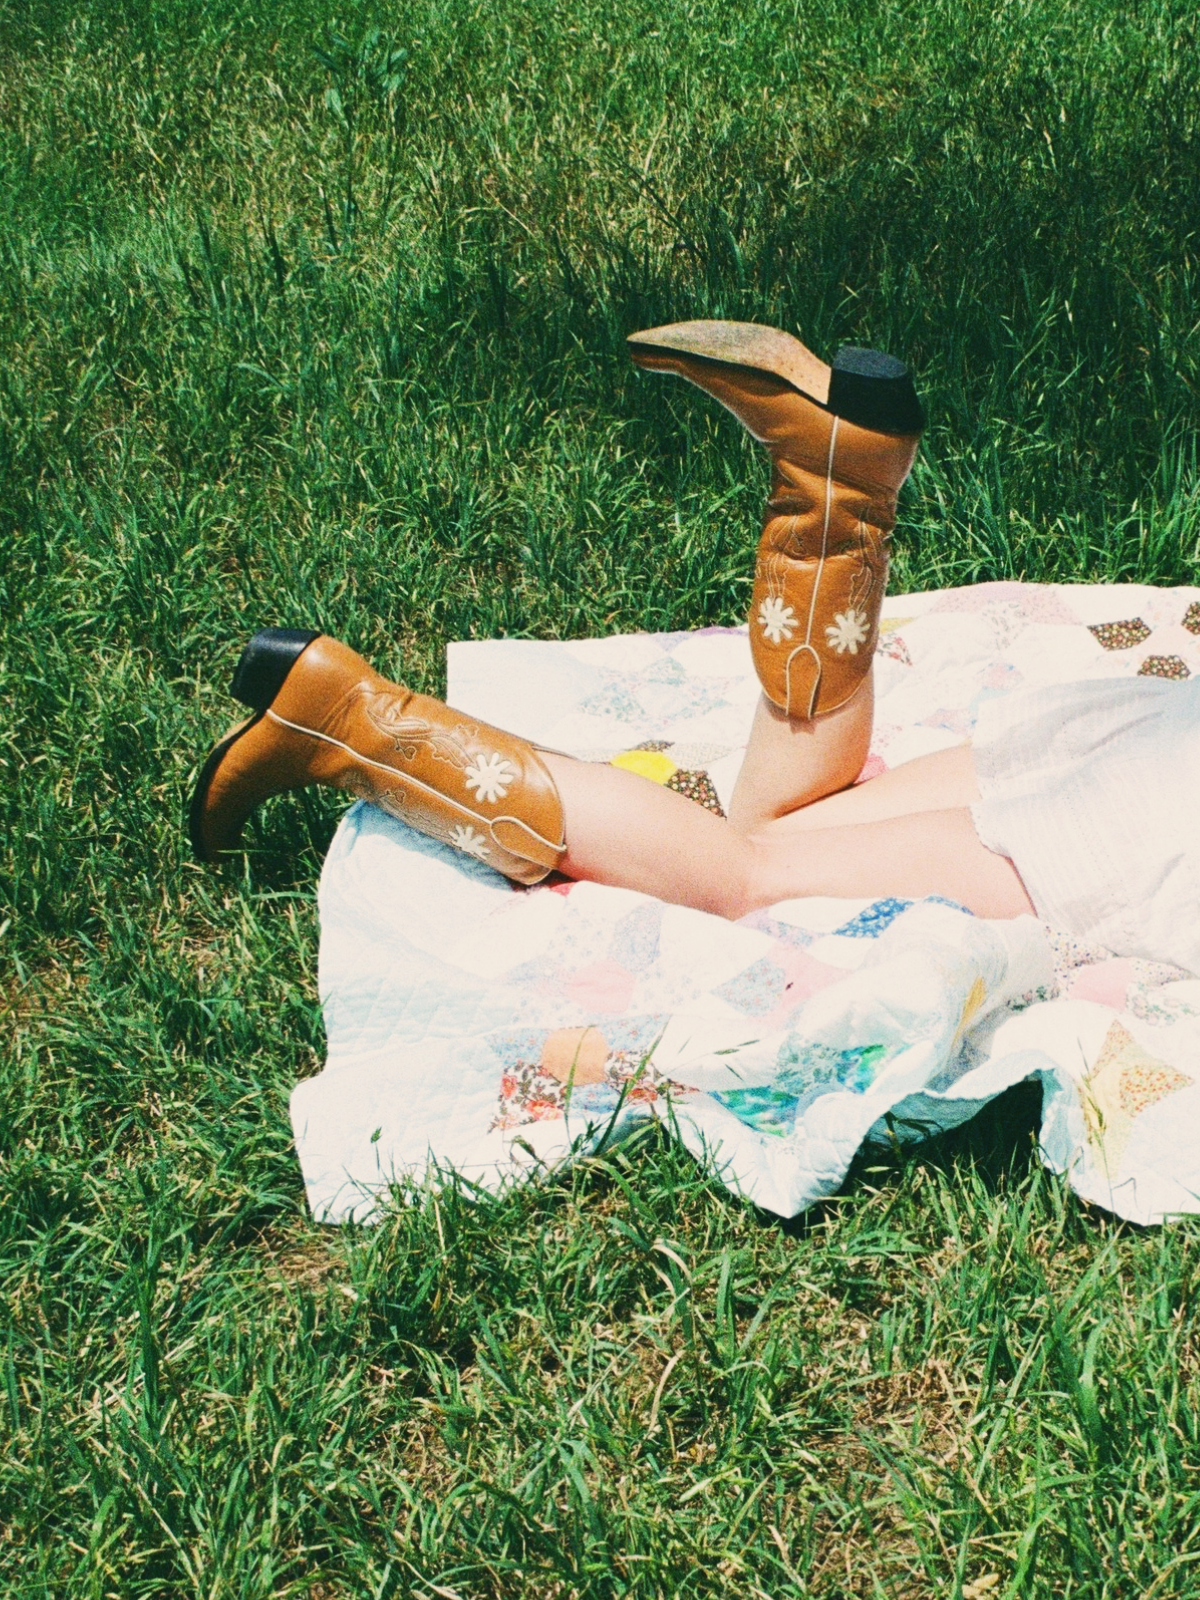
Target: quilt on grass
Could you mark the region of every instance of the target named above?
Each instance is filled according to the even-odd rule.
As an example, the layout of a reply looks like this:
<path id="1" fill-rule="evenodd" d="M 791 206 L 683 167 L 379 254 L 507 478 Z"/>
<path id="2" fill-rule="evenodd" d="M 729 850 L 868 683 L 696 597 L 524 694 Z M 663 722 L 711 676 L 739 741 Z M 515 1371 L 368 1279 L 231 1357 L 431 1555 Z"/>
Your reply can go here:
<path id="1" fill-rule="evenodd" d="M 1086 1198 L 1139 1223 L 1200 1209 L 1200 978 L 1066 940 L 1032 919 L 989 923 L 943 901 L 793 899 L 735 924 L 623 890 L 567 882 L 519 891 L 485 867 L 428 840 L 362 802 L 344 817 L 322 872 L 320 982 L 329 1045 L 325 1070 L 295 1087 L 290 1110 L 312 1212 L 329 1222 L 369 1218 L 392 1181 L 450 1167 L 484 1188 L 538 1173 L 658 1116 L 732 1189 L 785 1216 L 836 1190 L 864 1139 L 919 1138 L 965 1120 L 1014 1083 L 1034 1076 L 1043 1083 L 1042 1157 Z M 864 777 L 968 737 L 981 702 L 1019 686 L 1140 673 L 1179 679 L 1200 672 L 1200 589 L 1000 584 L 890 598 L 876 660 L 877 726 Z M 758 693 L 744 628 L 563 642 L 487 641 L 449 647 L 449 700 L 471 714 L 590 759 L 615 761 L 719 811 L 732 791 Z"/>

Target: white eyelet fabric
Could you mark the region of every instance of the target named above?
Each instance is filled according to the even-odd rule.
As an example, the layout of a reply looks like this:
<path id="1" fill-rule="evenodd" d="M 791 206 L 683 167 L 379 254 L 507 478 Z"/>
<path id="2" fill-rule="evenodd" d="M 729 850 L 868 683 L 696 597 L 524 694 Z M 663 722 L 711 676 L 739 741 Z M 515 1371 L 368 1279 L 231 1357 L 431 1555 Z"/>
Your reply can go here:
<path id="1" fill-rule="evenodd" d="M 1174 683 L 1152 677 L 1119 681 L 1081 681 L 1018 691 L 981 705 L 972 740 L 981 799 L 971 810 L 982 842 L 1014 861 L 1040 917 L 1066 933 L 1129 957 L 1169 962 L 1200 976 L 1200 677 Z"/>

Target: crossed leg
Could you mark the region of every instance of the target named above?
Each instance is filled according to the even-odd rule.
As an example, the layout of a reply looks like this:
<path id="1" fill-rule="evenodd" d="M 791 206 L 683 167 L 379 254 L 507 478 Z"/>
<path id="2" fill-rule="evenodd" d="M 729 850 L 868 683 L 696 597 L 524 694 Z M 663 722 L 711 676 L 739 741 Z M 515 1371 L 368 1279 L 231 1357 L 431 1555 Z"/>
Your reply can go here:
<path id="1" fill-rule="evenodd" d="M 778 717 L 760 711 L 728 822 L 684 798 L 628 771 L 545 754 L 564 804 L 568 850 L 561 869 L 571 877 L 640 890 L 666 900 L 732 918 L 788 898 L 804 896 L 947 896 L 981 916 L 1006 918 L 1034 911 L 1014 864 L 980 843 L 968 807 L 978 796 L 969 744 L 917 759 L 852 789 L 844 788 L 861 769 L 870 732 L 869 685 L 862 702 L 817 723 L 780 725 Z M 781 802 L 790 782 L 793 797 L 790 810 Z"/>

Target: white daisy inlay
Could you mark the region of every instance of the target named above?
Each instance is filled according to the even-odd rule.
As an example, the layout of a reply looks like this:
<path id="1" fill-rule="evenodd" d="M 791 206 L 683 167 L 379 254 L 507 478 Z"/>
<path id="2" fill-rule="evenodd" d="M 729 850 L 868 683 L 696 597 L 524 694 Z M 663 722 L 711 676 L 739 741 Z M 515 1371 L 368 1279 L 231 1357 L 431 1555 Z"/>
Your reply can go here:
<path id="1" fill-rule="evenodd" d="M 848 652 L 852 655 L 857 655 L 859 645 L 869 637 L 869 623 L 866 614 L 851 608 L 848 612 L 835 614 L 834 623 L 825 628 L 828 643 L 839 655 Z"/>
<path id="2" fill-rule="evenodd" d="M 778 597 L 768 597 L 759 606 L 758 619 L 764 633 L 771 643 L 778 644 L 785 639 L 790 640 L 797 624 L 797 620 L 793 609 Z"/>
<path id="3" fill-rule="evenodd" d="M 495 751 L 475 758 L 474 762 L 466 767 L 464 774 L 464 782 L 468 790 L 473 791 L 482 802 L 494 803 L 504 798 L 518 775 L 515 767 Z"/>
<path id="4" fill-rule="evenodd" d="M 486 859 L 490 853 L 484 835 L 469 825 L 456 825 L 451 828 L 448 840 L 451 846 L 466 854 L 482 861 Z"/>

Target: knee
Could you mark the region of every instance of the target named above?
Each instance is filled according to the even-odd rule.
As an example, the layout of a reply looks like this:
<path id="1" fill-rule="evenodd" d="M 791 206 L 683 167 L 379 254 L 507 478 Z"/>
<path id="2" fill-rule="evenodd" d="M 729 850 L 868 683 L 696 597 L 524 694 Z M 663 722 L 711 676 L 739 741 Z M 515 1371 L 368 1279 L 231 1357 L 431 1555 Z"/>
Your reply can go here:
<path id="1" fill-rule="evenodd" d="M 730 870 L 724 875 L 714 904 L 709 909 L 729 920 L 735 921 L 771 902 L 773 897 L 769 891 L 768 851 L 756 831 L 735 835 L 736 842 L 731 854 Z"/>

